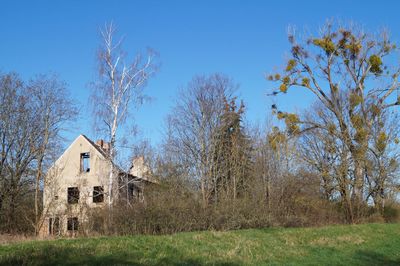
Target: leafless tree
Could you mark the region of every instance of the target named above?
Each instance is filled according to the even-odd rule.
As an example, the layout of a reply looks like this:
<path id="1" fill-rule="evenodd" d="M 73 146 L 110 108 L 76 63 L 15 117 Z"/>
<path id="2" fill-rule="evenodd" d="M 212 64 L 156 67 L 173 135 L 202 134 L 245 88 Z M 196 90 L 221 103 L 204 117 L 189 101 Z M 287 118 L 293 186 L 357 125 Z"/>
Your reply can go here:
<path id="1" fill-rule="evenodd" d="M 271 126 L 269 123 L 268 128 L 264 129 L 257 127 L 252 128 L 252 132 L 253 148 L 254 165 L 253 169 L 254 173 L 253 174 L 258 185 L 256 188 L 261 189 L 262 197 L 267 205 L 267 210 L 270 215 L 272 208 L 272 203 L 273 183 L 274 179 L 279 179 L 282 175 L 283 167 L 279 167 L 282 165 L 282 160 L 278 159 L 279 154 L 274 151 L 271 146 L 268 140 L 268 134 L 270 131 Z"/>
<path id="2" fill-rule="evenodd" d="M 32 109 L 27 96 L 27 91 L 22 80 L 14 73 L 1 75 L 0 80 L 0 100 L 2 108 L 0 108 L 0 121 L 1 125 L 0 130 L 1 147 L 0 174 L 0 207 L 2 230 L 13 232 L 18 230 L 21 223 L 17 223 L 18 214 L 21 210 L 22 195 L 31 193 L 32 180 L 30 177 L 30 167 L 35 155 L 33 149 L 31 148 L 34 144 L 31 138 L 30 126 L 33 121 Z"/>
<path id="3" fill-rule="evenodd" d="M 211 170 L 213 163 L 213 151 L 216 133 L 224 108 L 224 99 L 230 99 L 237 86 L 228 78 L 219 74 L 215 74 L 207 77 L 203 76 L 195 77 L 181 93 L 174 108 L 168 118 L 168 124 L 169 134 L 168 139 L 170 151 L 175 154 L 182 165 L 186 165 L 191 176 L 195 177 L 199 182 L 201 191 L 203 206 L 207 205 L 213 188 L 213 184 Z"/>
<path id="4" fill-rule="evenodd" d="M 17 222 L 23 220 L 34 227 L 37 234 L 41 212 L 41 188 L 43 184 L 43 176 L 55 155 L 59 151 L 61 136 L 62 126 L 76 114 L 76 110 L 66 92 L 65 85 L 54 76 L 40 76 L 26 83 L 14 73 L 1 75 L 0 80 L 1 101 L 2 105 L 0 119 L 1 126 L 0 131 L 1 144 L 0 181 L 0 207 L 1 217 L 7 220 L 2 222 L 8 231 L 19 230 Z M 22 210 L 28 206 L 28 210 Z"/>
<path id="5" fill-rule="evenodd" d="M 60 150 L 60 144 L 62 140 L 61 134 L 66 125 L 76 117 L 77 113 L 77 109 L 67 92 L 65 83 L 60 81 L 56 76 L 52 76 L 40 75 L 28 83 L 28 88 L 31 94 L 30 100 L 33 102 L 35 110 L 35 123 L 31 125 L 37 135 L 30 136 L 34 139 L 35 147 L 35 179 L 35 233 L 37 234 L 40 228 L 40 218 L 41 214 L 39 208 L 40 202 L 39 194 L 45 171 L 55 160 L 56 156 Z"/>
<path id="6" fill-rule="evenodd" d="M 123 39 L 116 39 L 116 26 L 112 23 L 108 23 L 101 31 L 101 46 L 98 53 L 98 79 L 93 84 L 92 89 L 92 104 L 98 128 L 104 131 L 110 143 L 109 155 L 110 165 L 110 171 L 107 198 L 109 208 L 112 207 L 114 195 L 116 193 L 114 181 L 116 177 L 115 172 L 115 160 L 117 152 L 117 144 L 121 139 L 119 132 L 121 128 L 132 115 L 132 108 L 136 106 L 141 101 L 142 91 L 149 78 L 156 71 L 155 54 L 150 50 L 144 58 L 139 52 L 132 61 L 126 62 L 126 54 L 122 47 Z"/>

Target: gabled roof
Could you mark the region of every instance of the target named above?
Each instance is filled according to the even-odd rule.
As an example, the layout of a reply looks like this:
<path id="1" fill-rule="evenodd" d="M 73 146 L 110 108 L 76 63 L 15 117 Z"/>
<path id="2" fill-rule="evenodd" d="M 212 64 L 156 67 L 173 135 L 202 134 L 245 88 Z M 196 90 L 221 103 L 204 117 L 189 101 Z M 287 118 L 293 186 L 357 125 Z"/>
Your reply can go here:
<path id="1" fill-rule="evenodd" d="M 102 153 L 102 156 L 106 159 L 108 158 L 108 154 L 100 147 L 90 139 L 86 136 L 82 134 L 80 136 L 84 137 L 101 155 Z"/>
<path id="2" fill-rule="evenodd" d="M 71 147 L 73 147 L 75 142 L 81 137 L 83 137 L 91 146 L 95 148 L 95 149 L 104 159 L 108 159 L 108 157 L 106 153 L 91 140 L 89 138 L 82 134 L 81 134 L 76 138 L 75 138 L 73 142 L 69 145 L 67 149 L 65 149 L 63 153 L 60 156 L 48 170 L 49 171 L 60 161 Z"/>
<path id="3" fill-rule="evenodd" d="M 84 134 L 80 134 L 68 147 L 56 161 L 55 164 L 50 168 L 53 168 L 57 163 L 67 152 L 74 144 L 80 137 L 83 137 L 104 159 L 110 161 L 110 160 L 109 156 L 105 150 L 104 150 L 98 145 L 86 136 Z M 123 170 L 122 169 L 122 168 L 115 164 L 114 164 L 119 174 L 126 174 L 130 176 L 131 176 L 137 180 L 140 180 L 152 183 L 154 183 L 154 181 L 151 181 L 146 179 L 142 177 L 133 176 L 129 173 Z"/>
<path id="4" fill-rule="evenodd" d="M 80 135 L 89 142 L 106 160 L 111 161 L 108 154 L 98 145 L 86 136 L 82 134 Z M 123 171 L 121 167 L 114 163 L 115 168 L 120 172 L 124 173 L 126 171 Z"/>

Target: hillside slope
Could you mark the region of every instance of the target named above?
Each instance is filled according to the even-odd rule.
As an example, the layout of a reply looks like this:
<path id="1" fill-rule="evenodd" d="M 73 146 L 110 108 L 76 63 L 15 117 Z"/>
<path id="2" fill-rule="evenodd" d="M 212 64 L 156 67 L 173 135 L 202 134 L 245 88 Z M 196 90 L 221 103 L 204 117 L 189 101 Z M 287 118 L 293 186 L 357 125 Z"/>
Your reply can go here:
<path id="1" fill-rule="evenodd" d="M 70 239 L 62 239 L 50 241 L 36 241 L 5 245 L 0 246 L 0 265 L 50 265 L 54 264 L 69 265 L 108 265 L 112 264 L 129 265 L 271 265 L 400 265 L 400 224 L 363 224 L 365 225 L 335 226 L 319 228 L 274 228 L 241 230 L 225 232 L 195 232 L 164 236 L 137 236 Z"/>

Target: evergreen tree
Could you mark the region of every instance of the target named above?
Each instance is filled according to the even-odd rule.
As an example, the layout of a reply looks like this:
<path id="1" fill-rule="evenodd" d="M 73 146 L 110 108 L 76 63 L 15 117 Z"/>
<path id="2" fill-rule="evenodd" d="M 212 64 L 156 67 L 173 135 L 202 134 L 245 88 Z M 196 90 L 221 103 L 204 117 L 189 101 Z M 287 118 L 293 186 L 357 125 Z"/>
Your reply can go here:
<path id="1" fill-rule="evenodd" d="M 251 147 L 249 139 L 245 133 L 242 124 L 242 118 L 245 108 L 243 102 L 237 107 L 235 98 L 229 101 L 225 97 L 224 102 L 224 109 L 222 115 L 220 124 L 217 131 L 214 143 L 213 155 L 214 163 L 212 168 L 212 172 L 214 184 L 214 201 L 218 201 L 218 198 L 225 197 L 229 199 L 235 199 L 244 196 L 246 193 L 248 182 L 251 176 L 250 172 L 251 166 Z"/>

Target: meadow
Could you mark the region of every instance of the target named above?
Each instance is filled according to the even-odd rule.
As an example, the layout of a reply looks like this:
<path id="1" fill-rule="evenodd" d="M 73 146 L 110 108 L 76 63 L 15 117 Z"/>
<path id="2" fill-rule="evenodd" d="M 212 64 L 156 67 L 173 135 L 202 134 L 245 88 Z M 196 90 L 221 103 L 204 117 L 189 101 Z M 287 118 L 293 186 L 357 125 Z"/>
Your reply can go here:
<path id="1" fill-rule="evenodd" d="M 361 225 L 340 225 L 315 228 L 278 228 L 252 229 L 220 232 L 216 231 L 192 232 L 158 236 L 119 236 L 107 237 L 26 241 L 0 245 L 0 265 L 153 265 L 400 265 L 400 224 L 363 224 Z"/>

